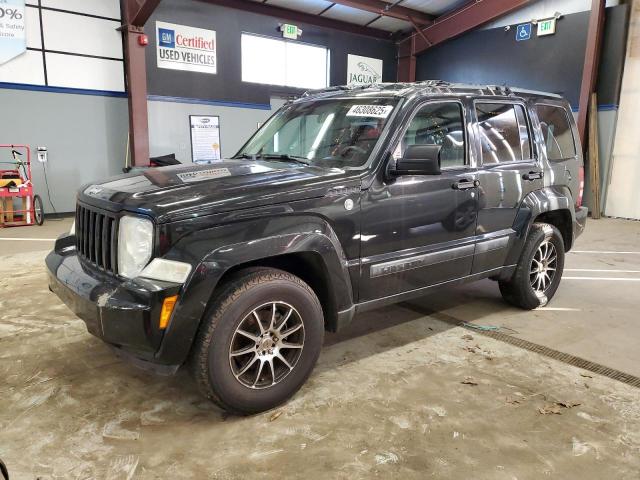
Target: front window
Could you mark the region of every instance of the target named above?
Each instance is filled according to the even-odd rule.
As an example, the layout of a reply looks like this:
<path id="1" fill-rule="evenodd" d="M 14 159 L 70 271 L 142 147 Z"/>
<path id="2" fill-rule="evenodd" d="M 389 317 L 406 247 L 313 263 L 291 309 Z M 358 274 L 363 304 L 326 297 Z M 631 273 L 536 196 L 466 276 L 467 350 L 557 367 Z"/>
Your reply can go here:
<path id="1" fill-rule="evenodd" d="M 235 157 L 259 158 L 301 162 L 326 167 L 357 167 L 366 163 L 380 137 L 385 126 L 398 102 L 398 98 L 360 98 L 358 99 L 340 99 L 318 100 L 299 103 L 285 107 L 270 119 L 268 123 L 256 133 Z"/>

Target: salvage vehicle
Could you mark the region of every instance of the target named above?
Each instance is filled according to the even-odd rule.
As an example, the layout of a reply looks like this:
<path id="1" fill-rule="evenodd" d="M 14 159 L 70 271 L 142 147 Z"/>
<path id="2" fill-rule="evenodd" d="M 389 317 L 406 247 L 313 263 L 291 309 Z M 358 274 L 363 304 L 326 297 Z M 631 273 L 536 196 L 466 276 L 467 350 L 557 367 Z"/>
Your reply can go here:
<path id="1" fill-rule="evenodd" d="M 86 323 L 88 330 L 138 365 L 167 375 L 188 364 L 202 393 L 224 409 L 246 415 L 275 407 L 291 397 L 308 378 L 319 356 L 325 331 L 336 332 L 350 323 L 355 315 L 374 308 L 419 297 L 440 288 L 487 278 L 495 280 L 506 302 L 527 310 L 545 305 L 556 293 L 562 276 L 565 256 L 585 227 L 587 211 L 583 205 L 583 156 L 569 103 L 555 95 L 497 86 L 477 86 L 430 81 L 331 88 L 310 93 L 281 107 L 232 158 L 207 165 L 190 164 L 157 168 L 88 185 L 79 191 L 74 229 L 59 238 L 46 260 L 50 288 Z"/>

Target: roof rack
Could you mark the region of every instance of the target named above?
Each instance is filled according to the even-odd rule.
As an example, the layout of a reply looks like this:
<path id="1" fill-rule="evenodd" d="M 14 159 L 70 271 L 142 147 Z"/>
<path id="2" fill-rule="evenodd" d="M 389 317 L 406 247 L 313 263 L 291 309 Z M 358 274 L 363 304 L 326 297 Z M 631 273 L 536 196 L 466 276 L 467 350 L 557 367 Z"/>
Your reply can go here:
<path id="1" fill-rule="evenodd" d="M 509 96 L 514 94 L 513 90 L 505 84 L 503 85 L 487 85 L 487 88 L 492 91 L 492 93 Z"/>

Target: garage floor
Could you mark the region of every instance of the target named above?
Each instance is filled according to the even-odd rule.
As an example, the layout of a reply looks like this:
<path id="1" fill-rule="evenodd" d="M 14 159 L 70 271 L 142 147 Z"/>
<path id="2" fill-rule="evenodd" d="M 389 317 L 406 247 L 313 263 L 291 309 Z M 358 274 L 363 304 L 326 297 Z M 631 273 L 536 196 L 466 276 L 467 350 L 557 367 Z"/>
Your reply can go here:
<path id="1" fill-rule="evenodd" d="M 344 333 L 327 335 L 326 345 L 314 374 L 295 399 L 277 410 L 248 418 L 228 417 L 200 397 L 185 371 L 171 378 L 152 376 L 121 362 L 108 347 L 86 333 L 84 326 L 47 290 L 42 259 L 50 241 L 31 241 L 24 238 L 52 238 L 69 227 L 68 220 L 42 226 L 0 231 L 0 454 L 15 479 L 92 478 L 122 479 L 181 478 L 416 478 L 537 479 L 541 478 L 636 479 L 640 476 L 640 389 L 454 325 L 462 320 L 558 350 L 640 377 L 640 323 L 638 319 L 640 268 L 640 223 L 606 219 L 588 223 L 588 230 L 568 257 L 564 280 L 554 301 L 544 309 L 526 313 L 506 306 L 500 299 L 496 284 L 488 280 L 361 316 Z"/>

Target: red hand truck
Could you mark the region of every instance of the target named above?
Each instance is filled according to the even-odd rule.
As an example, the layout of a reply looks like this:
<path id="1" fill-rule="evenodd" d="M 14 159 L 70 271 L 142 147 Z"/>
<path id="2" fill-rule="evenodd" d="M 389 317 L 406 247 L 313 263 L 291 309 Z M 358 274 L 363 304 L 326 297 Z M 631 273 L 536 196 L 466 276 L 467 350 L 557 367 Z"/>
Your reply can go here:
<path id="1" fill-rule="evenodd" d="M 0 228 L 5 227 L 20 226 L 37 224 L 42 226 L 44 219 L 43 202 L 39 195 L 34 196 L 31 171 L 31 151 L 28 145 L 12 145 L 0 144 Z M 11 160 L 5 158 L 5 151 L 10 156 Z"/>

